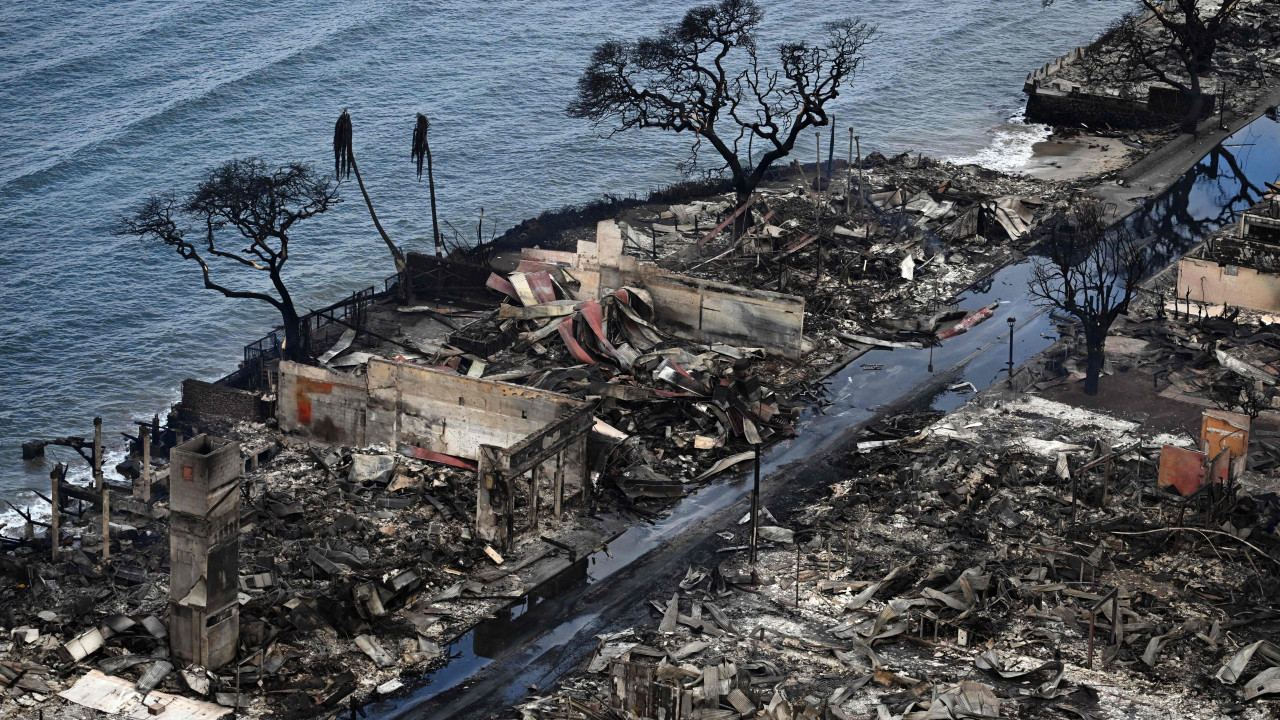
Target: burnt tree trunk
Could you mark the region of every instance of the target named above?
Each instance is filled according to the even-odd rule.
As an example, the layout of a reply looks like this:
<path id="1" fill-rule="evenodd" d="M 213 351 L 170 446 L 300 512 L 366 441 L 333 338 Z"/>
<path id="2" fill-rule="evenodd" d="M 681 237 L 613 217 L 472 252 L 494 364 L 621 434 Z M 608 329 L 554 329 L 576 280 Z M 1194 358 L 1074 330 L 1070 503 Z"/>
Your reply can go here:
<path id="1" fill-rule="evenodd" d="M 287 307 L 281 307 L 282 323 L 285 336 L 285 342 L 282 354 L 282 359 L 298 362 L 307 362 L 307 339 L 303 336 L 301 320 L 291 305 Z"/>
<path id="2" fill-rule="evenodd" d="M 1098 396 L 1100 377 L 1104 366 L 1105 356 L 1105 344 L 1106 334 L 1105 330 L 1100 333 L 1095 331 L 1086 331 L 1086 372 L 1084 392 L 1087 396 Z"/>
<path id="3" fill-rule="evenodd" d="M 751 208 L 738 215 L 733 224 L 732 237 L 735 240 L 742 236 L 751 225 L 752 215 Z M 732 211 L 735 211 L 749 201 L 753 190 L 741 185 L 735 188 L 735 192 L 736 204 Z"/>
<path id="4" fill-rule="evenodd" d="M 1192 72 L 1187 94 L 1187 108 L 1181 123 L 1181 132 L 1185 134 L 1195 134 L 1197 126 L 1203 113 L 1205 100 L 1198 75 Z"/>

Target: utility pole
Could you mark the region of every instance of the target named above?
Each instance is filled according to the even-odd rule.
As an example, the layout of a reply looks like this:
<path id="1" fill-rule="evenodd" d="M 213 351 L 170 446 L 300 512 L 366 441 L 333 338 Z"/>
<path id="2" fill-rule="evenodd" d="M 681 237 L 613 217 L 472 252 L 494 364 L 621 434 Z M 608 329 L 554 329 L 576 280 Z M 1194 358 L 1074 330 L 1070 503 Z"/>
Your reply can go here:
<path id="1" fill-rule="evenodd" d="M 760 503 L 760 444 L 756 443 L 754 447 L 755 454 L 754 459 L 754 484 L 751 499 L 751 518 L 749 548 L 749 558 L 754 580 L 757 557 L 758 534 Z"/>
<path id="2" fill-rule="evenodd" d="M 846 217 L 850 212 L 850 200 L 853 193 L 852 171 L 853 167 L 854 139 L 854 131 L 853 127 L 849 127 L 849 156 L 847 172 L 847 187 L 845 209 Z"/>
<path id="3" fill-rule="evenodd" d="M 1010 316 L 1007 320 L 1009 328 L 1009 350 L 1008 371 L 1008 375 L 1011 379 L 1014 369 L 1014 328 L 1016 321 L 1015 317 Z"/>

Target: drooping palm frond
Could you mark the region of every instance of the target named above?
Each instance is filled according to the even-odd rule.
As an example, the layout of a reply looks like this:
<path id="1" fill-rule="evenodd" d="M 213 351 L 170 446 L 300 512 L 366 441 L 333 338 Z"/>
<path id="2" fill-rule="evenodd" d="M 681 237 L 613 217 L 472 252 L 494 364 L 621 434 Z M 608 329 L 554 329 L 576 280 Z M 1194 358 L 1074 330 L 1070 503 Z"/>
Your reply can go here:
<path id="1" fill-rule="evenodd" d="M 354 162 L 352 136 L 352 123 L 348 112 L 345 107 L 342 113 L 337 120 L 335 124 L 333 145 L 335 164 L 335 173 L 338 179 L 349 178 L 351 167 Z"/>
<path id="2" fill-rule="evenodd" d="M 429 122 L 424 114 L 418 112 L 416 123 L 413 134 L 411 157 L 415 161 L 417 176 L 421 180 L 423 169 L 423 163 L 428 152 L 427 135 L 429 128 Z"/>
<path id="3" fill-rule="evenodd" d="M 411 156 L 416 165 L 417 176 L 421 180 L 424 159 L 426 163 L 429 183 L 433 238 L 437 257 L 443 257 L 443 248 L 437 213 L 436 197 L 432 167 L 431 153 L 428 140 L 429 122 L 424 114 L 418 112 L 414 129 Z"/>

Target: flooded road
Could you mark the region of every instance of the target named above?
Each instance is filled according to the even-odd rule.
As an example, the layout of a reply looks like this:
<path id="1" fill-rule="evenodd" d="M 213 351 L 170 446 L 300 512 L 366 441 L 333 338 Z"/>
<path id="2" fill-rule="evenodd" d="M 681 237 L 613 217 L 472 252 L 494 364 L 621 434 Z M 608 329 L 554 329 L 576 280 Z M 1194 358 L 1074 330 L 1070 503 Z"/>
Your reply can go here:
<path id="1" fill-rule="evenodd" d="M 665 519 L 630 529 L 604 550 L 583 559 L 555 583 L 490 621 L 484 622 L 447 648 L 452 661 L 408 695 L 367 706 L 370 719 L 493 718 L 531 692 L 530 687 L 546 688 L 579 666 L 597 645 L 596 635 L 621 629 L 644 617 L 653 580 L 683 564 L 683 555 L 711 532 L 735 521 L 745 510 L 751 484 L 748 474 L 711 485 L 683 499 Z M 1004 377 L 1010 356 L 1010 328 L 1015 367 L 1045 349 L 1056 339 L 1049 313 L 1033 304 L 1026 288 L 1033 261 L 1023 261 L 1000 270 L 959 297 L 959 306 L 971 310 L 999 301 L 995 315 L 968 332 L 929 350 L 877 349 L 866 353 L 830 379 L 828 406 L 807 411 L 799 423 L 799 437 L 770 449 L 761 462 L 766 492 L 785 481 L 800 482 L 795 471 L 801 462 L 821 464 L 824 456 L 850 437 L 883 406 L 910 396 L 923 397 L 936 410 L 949 411 L 963 404 L 972 394 L 947 391 L 948 386 L 968 381 L 981 391 Z M 1258 200 L 1266 181 L 1274 181 L 1280 169 L 1280 124 L 1264 116 L 1228 139 L 1160 197 L 1125 220 L 1140 237 L 1148 237 L 1160 268 Z M 805 473 L 809 481 L 823 477 L 822 472 Z"/>

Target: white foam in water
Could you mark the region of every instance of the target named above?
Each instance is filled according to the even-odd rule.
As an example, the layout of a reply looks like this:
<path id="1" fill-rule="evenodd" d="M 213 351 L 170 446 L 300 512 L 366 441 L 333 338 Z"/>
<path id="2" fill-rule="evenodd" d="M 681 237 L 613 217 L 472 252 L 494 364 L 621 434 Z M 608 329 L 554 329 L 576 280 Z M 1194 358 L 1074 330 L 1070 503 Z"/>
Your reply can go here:
<path id="1" fill-rule="evenodd" d="M 946 158 L 957 165 L 975 164 L 1003 172 L 1018 172 L 1024 169 L 1032 157 L 1034 144 L 1047 139 L 1053 129 L 1047 125 L 1025 123 L 1023 114 L 1019 113 L 1002 125 L 990 130 L 991 141 L 987 146 L 969 156 Z"/>
<path id="2" fill-rule="evenodd" d="M 68 462 L 70 466 L 67 475 L 68 483 L 86 487 L 92 484 L 91 472 L 87 464 L 72 451 L 56 446 L 50 446 L 47 450 L 50 454 L 47 463 L 50 472 L 56 462 Z M 51 509 L 47 503 L 29 490 L 18 490 L 8 500 L 30 515 L 33 520 L 48 522 L 51 514 Z M 18 538 L 22 536 L 25 520 L 7 504 L 0 508 L 0 535 L 10 538 Z M 104 475 L 119 479 L 114 467 L 127 458 L 124 449 L 114 450 L 106 449 L 104 453 Z M 46 528 L 37 526 L 34 531 L 37 537 L 44 536 Z M 39 491 L 47 496 L 51 488 L 43 488 Z M 55 452 L 59 453 L 56 458 L 51 455 Z"/>

